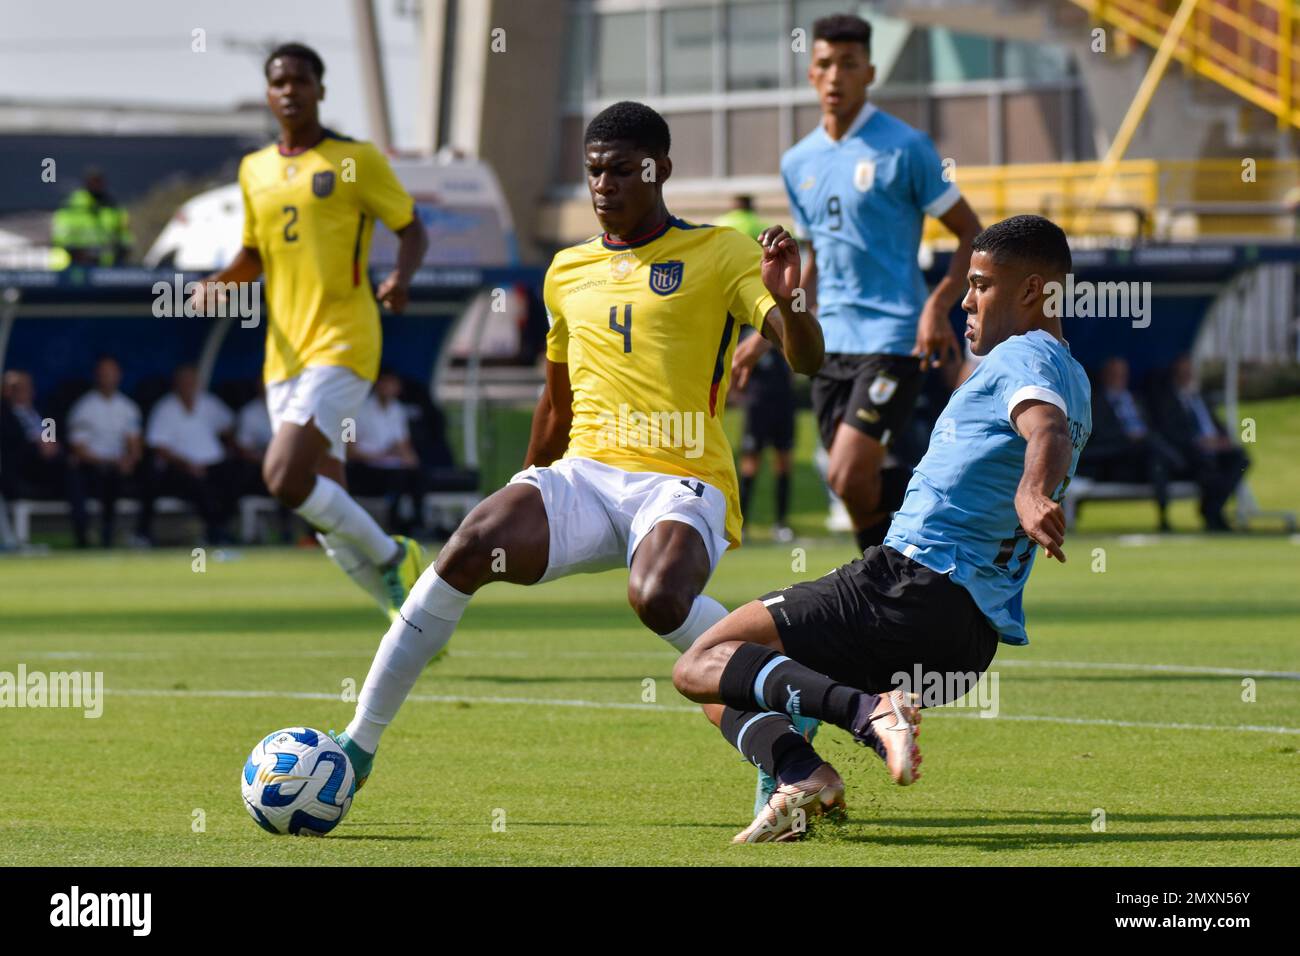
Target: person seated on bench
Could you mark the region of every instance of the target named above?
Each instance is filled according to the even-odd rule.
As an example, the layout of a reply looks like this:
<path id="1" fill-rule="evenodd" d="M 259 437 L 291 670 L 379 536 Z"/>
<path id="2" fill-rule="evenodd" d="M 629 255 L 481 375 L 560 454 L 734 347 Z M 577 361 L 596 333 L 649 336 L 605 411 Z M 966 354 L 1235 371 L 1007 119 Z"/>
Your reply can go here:
<path id="1" fill-rule="evenodd" d="M 47 420 L 35 407 L 33 381 L 30 373 L 16 368 L 4 373 L 0 396 L 0 494 L 9 501 L 27 498 L 46 499 L 63 497 L 65 483 L 63 447 L 57 440 L 57 430 L 52 419 Z"/>
<path id="2" fill-rule="evenodd" d="M 140 536 L 152 542 L 152 521 L 155 501 L 159 496 L 170 495 L 189 501 L 199 513 L 205 525 L 205 541 L 212 546 L 230 541 L 225 528 L 233 510 L 236 465 L 228 459 L 226 446 L 234 423 L 233 413 L 220 399 L 208 392 L 199 392 L 197 370 L 191 365 L 181 365 L 173 375 L 173 391 L 159 400 L 150 413 L 144 441 L 152 454 L 141 511 Z"/>
<path id="3" fill-rule="evenodd" d="M 398 375 L 390 370 L 382 369 L 371 393 L 357 415 L 355 441 L 347 443 L 349 485 L 357 496 L 383 496 L 388 506 L 387 526 L 395 533 L 416 536 L 420 502 L 425 489 L 419 460 L 412 446 L 406 409 L 400 400 L 402 384 Z M 402 504 L 403 498 L 409 498 L 410 507 L 404 511 Z"/>
<path id="4" fill-rule="evenodd" d="M 1166 440 L 1149 426 L 1149 417 L 1129 387 L 1129 365 L 1123 357 L 1115 356 L 1106 360 L 1099 371 L 1097 385 L 1092 394 L 1093 433 L 1079 461 L 1079 474 L 1101 482 L 1150 483 L 1157 506 L 1159 530 L 1171 530 L 1167 518 L 1170 474 L 1178 457 Z"/>
<path id="5" fill-rule="evenodd" d="M 1190 355 L 1181 355 L 1174 363 L 1166 376 L 1161 378 L 1152 393 L 1153 424 L 1180 457 L 1172 477 L 1196 481 L 1200 489 L 1200 511 L 1207 531 L 1227 531 L 1231 529 L 1223 514 L 1224 507 L 1249 467 L 1249 458 L 1232 439 L 1225 425 L 1213 413 L 1200 388 Z"/>
<path id="6" fill-rule="evenodd" d="M 142 457 L 141 414 L 137 404 L 119 391 L 122 374 L 119 363 L 111 356 L 103 355 L 96 360 L 93 376 L 94 388 L 75 402 L 68 415 L 70 449 L 67 488 L 76 546 L 83 549 L 87 544 L 87 523 L 85 503 L 89 496 L 97 497 L 101 507 L 101 537 L 104 548 L 113 546 L 117 498 L 130 490 L 128 484 L 135 474 Z"/>

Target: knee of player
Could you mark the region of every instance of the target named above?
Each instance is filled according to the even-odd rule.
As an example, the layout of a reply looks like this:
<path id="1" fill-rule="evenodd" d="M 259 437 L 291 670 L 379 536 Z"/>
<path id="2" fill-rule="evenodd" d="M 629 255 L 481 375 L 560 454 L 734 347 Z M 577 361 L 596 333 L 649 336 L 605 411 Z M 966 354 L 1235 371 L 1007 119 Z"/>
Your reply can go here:
<path id="1" fill-rule="evenodd" d="M 827 477 L 827 484 L 836 495 L 842 499 L 860 503 L 868 508 L 879 496 L 880 483 L 878 474 L 864 468 L 846 465 L 830 468 Z"/>
<path id="2" fill-rule="evenodd" d="M 470 590 L 493 577 L 494 564 L 499 566 L 500 572 L 504 573 L 506 556 L 503 544 L 488 525 L 471 517 L 461 524 L 440 553 L 437 564 L 439 576 L 461 590 Z M 460 585 L 472 585 L 468 588 Z"/>
<path id="3" fill-rule="evenodd" d="M 263 479 L 271 495 L 280 503 L 291 508 L 299 507 L 310 493 L 315 476 L 296 475 L 287 463 L 274 461 L 268 457 L 263 464 Z"/>
<path id="4" fill-rule="evenodd" d="M 684 594 L 681 589 L 672 587 L 661 577 L 653 575 L 629 584 L 629 603 L 645 626 L 659 635 L 669 634 L 681 627 L 689 614 L 693 596 Z"/>
<path id="5" fill-rule="evenodd" d="M 678 692 L 689 699 L 694 699 L 698 692 L 700 666 L 704 656 L 696 647 L 692 647 L 680 656 L 675 663 L 672 674 L 672 679 L 674 687 Z"/>

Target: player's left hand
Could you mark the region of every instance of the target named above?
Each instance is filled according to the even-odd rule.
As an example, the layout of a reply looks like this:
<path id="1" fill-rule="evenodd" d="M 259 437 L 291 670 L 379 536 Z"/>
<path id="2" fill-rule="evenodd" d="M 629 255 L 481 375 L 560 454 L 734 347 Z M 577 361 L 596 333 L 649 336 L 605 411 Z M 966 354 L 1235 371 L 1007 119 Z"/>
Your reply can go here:
<path id="1" fill-rule="evenodd" d="M 917 330 L 916 343 L 911 355 L 921 358 L 922 368 L 936 368 L 942 366 L 948 360 L 956 360 L 959 356 L 958 342 L 946 315 L 933 302 L 927 302 L 921 314 Z"/>
<path id="2" fill-rule="evenodd" d="M 1062 563 L 1067 560 L 1062 548 L 1066 530 L 1064 510 L 1059 503 L 1040 493 L 1020 491 L 1015 498 L 1015 507 L 1021 526 L 1029 538 L 1046 550 L 1049 555 Z"/>
<path id="3" fill-rule="evenodd" d="M 800 283 L 800 259 L 797 242 L 787 230 L 778 225 L 769 227 L 759 234 L 758 240 L 763 250 L 761 274 L 765 287 L 777 298 L 792 299 Z"/>
<path id="4" fill-rule="evenodd" d="M 409 292 L 408 287 L 400 278 L 395 271 L 384 279 L 376 291 L 376 297 L 386 309 L 393 313 L 401 313 L 409 302 Z"/>

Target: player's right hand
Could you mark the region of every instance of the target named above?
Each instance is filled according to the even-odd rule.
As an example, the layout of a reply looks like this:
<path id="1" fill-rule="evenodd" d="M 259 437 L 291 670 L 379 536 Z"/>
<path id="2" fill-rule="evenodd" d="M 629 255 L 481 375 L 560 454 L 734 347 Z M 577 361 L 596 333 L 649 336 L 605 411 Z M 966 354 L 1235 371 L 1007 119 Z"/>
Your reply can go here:
<path id="1" fill-rule="evenodd" d="M 1045 549 L 1049 555 L 1062 563 L 1066 563 L 1066 557 L 1062 549 L 1066 530 L 1065 514 L 1060 504 L 1049 497 L 1038 492 L 1023 491 L 1016 493 L 1015 506 L 1022 528 L 1030 539 Z"/>

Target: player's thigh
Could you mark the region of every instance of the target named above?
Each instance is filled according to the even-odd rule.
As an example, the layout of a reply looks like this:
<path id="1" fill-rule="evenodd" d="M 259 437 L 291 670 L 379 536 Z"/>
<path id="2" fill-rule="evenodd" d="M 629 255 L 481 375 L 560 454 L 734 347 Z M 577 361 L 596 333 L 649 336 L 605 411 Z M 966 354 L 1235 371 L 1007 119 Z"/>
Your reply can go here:
<path id="1" fill-rule="evenodd" d="M 463 593 L 470 593 L 490 581 L 496 580 L 519 584 L 535 584 L 546 570 L 550 544 L 549 522 L 540 492 L 534 485 L 510 484 L 480 502 L 465 518 L 439 554 L 434 566 L 439 576 Z"/>
<path id="2" fill-rule="evenodd" d="M 622 506 L 625 501 L 636 496 L 638 480 L 644 477 L 590 459 L 576 458 L 560 459 L 548 466 L 528 468 L 511 477 L 510 485 L 526 485 L 539 491 L 549 526 L 549 542 L 545 569 L 540 581 L 548 581 L 578 573 L 590 573 L 625 566 L 628 531 L 631 519 Z"/>
<path id="3" fill-rule="evenodd" d="M 887 449 L 895 436 L 901 434 L 911 420 L 924 379 L 924 372 L 915 357 L 886 354 L 854 356 L 852 385 L 842 421 Z"/>
<path id="4" fill-rule="evenodd" d="M 820 440 L 823 448 L 830 450 L 846 411 L 853 387 L 852 378 L 844 378 L 843 361 L 840 356 L 833 355 L 827 357 L 822 369 L 812 377 L 810 388 L 810 400 L 818 428 Z"/>
<path id="5" fill-rule="evenodd" d="M 879 476 L 885 460 L 886 448 L 879 441 L 845 420 L 840 423 L 830 447 L 827 469 L 828 483 L 842 498 L 848 495 L 855 489 L 876 489 L 879 483 Z"/>
<path id="6" fill-rule="evenodd" d="M 313 425 L 301 425 L 285 421 L 280 423 L 272 437 L 263 460 L 263 475 L 269 489 L 278 497 L 304 498 L 309 492 L 316 473 L 328 455 L 329 441 Z"/>
<path id="7" fill-rule="evenodd" d="M 282 468 L 295 479 L 300 481 L 319 472 L 326 459 L 332 459 L 340 464 L 329 466 L 332 479 L 338 474 L 346 457 L 346 443 L 355 437 L 356 417 L 372 384 L 348 368 L 337 366 L 312 366 L 290 380 L 270 384 L 267 390 L 267 406 L 274 433 L 267 456 L 268 474 L 284 474 L 273 469 Z"/>

